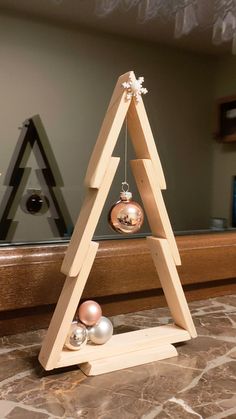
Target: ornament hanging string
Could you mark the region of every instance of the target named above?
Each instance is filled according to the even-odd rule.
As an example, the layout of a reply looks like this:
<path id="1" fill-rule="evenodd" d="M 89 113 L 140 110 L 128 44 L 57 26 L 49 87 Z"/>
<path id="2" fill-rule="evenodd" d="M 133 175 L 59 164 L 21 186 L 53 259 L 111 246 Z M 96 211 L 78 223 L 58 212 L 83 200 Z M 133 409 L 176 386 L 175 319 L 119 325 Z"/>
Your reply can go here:
<path id="1" fill-rule="evenodd" d="M 108 221 L 113 230 L 119 233 L 127 234 L 136 233 L 142 226 L 144 218 L 144 214 L 142 209 L 139 204 L 132 199 L 132 194 L 129 190 L 129 185 L 127 181 L 127 168 L 128 146 L 128 118 L 127 120 L 128 105 L 123 126 L 124 138 L 124 180 L 121 184 L 121 188 L 120 199 L 112 205 L 108 215 Z M 131 71 L 126 82 L 121 84 L 124 90 L 122 95 L 122 99 L 119 95 L 119 100 L 130 101 L 134 101 L 137 103 L 141 101 L 141 94 L 147 93 L 147 89 L 143 88 L 142 85 L 144 79 L 141 77 L 137 80 Z"/>
<path id="2" fill-rule="evenodd" d="M 128 192 L 129 190 L 129 185 L 127 181 L 127 163 L 128 145 L 128 134 L 127 121 L 127 117 L 126 115 L 125 122 L 125 133 L 124 150 L 124 182 L 122 182 L 122 191 L 124 192 Z"/>

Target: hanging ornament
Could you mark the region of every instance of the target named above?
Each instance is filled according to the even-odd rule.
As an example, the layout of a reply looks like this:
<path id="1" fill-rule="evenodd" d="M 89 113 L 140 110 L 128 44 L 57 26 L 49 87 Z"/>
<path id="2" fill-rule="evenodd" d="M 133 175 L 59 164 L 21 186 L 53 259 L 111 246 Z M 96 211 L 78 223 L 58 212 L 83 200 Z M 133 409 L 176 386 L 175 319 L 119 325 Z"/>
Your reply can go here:
<path id="1" fill-rule="evenodd" d="M 87 326 L 92 326 L 96 324 L 100 319 L 102 315 L 102 311 L 100 305 L 94 301 L 90 300 L 86 301 L 80 305 L 77 311 L 76 316 L 78 316 L 80 321 Z"/>
<path id="2" fill-rule="evenodd" d="M 106 317 L 102 316 L 97 324 L 88 329 L 88 337 L 91 342 L 95 344 L 103 344 L 108 341 L 111 337 L 113 333 L 113 326 L 110 320 Z"/>
<path id="3" fill-rule="evenodd" d="M 34 193 L 27 199 L 26 203 L 26 207 L 27 211 L 31 214 L 35 214 L 39 212 L 42 208 L 43 204 L 43 200 L 41 196 L 35 193 Z"/>
<path id="4" fill-rule="evenodd" d="M 86 326 L 81 323 L 77 322 L 73 322 L 71 325 L 69 332 L 66 339 L 65 346 L 67 349 L 74 350 L 79 350 L 87 343 L 88 337 L 88 331 L 86 328 Z"/>
<path id="5" fill-rule="evenodd" d="M 122 190 L 120 193 L 120 199 L 112 205 L 108 215 L 108 221 L 113 230 L 119 233 L 128 234 L 132 234 L 137 232 L 141 227 L 143 223 L 144 219 L 144 214 L 142 209 L 140 205 L 136 202 L 132 200 L 132 194 L 129 190 L 129 185 L 127 182 L 127 119 L 126 117 L 125 132 L 125 147 L 124 151 L 125 157 L 125 169 L 124 176 L 125 180 L 122 183 Z"/>
<path id="6" fill-rule="evenodd" d="M 130 234 L 136 233 L 141 227 L 143 223 L 144 217 L 143 211 L 140 205 L 136 202 L 132 200 L 132 193 L 128 191 L 122 191 L 120 194 L 120 199 L 112 207 L 110 211 L 108 216 L 108 220 L 110 225 L 115 231 L 119 233 Z"/>

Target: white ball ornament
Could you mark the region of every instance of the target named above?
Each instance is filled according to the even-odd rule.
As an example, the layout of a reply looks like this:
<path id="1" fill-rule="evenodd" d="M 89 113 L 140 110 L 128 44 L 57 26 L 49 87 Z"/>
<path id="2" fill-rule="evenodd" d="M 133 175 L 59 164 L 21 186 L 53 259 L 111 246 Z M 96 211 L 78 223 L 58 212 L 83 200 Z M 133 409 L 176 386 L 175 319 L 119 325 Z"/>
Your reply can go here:
<path id="1" fill-rule="evenodd" d="M 100 319 L 97 324 L 88 329 L 88 337 L 91 342 L 95 344 L 103 344 L 108 341 L 111 337 L 113 333 L 113 326 L 110 320 L 102 315 L 101 319 Z"/>
<path id="2" fill-rule="evenodd" d="M 73 322 L 70 327 L 70 329 L 66 339 L 65 346 L 67 349 L 74 350 L 79 350 L 87 343 L 88 337 L 88 331 L 83 323 Z"/>

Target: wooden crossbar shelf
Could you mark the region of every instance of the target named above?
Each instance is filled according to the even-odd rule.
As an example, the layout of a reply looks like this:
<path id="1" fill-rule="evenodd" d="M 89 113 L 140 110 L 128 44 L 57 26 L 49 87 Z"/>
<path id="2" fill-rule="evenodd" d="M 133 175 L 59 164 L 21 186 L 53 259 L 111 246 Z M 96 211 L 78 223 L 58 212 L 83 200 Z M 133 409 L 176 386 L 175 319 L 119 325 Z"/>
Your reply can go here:
<path id="1" fill-rule="evenodd" d="M 188 340 L 191 338 L 187 331 L 174 325 L 165 325 L 156 327 L 134 331 L 112 336 L 110 340 L 103 345 L 87 345 L 79 351 L 71 351 L 64 349 L 61 353 L 60 358 L 57 364 L 57 367 L 61 367 L 70 365 L 83 363 L 89 361 L 109 358 L 109 356 L 121 355 L 132 351 L 132 356 L 136 356 L 134 352 L 160 346 L 164 344 L 176 343 Z"/>

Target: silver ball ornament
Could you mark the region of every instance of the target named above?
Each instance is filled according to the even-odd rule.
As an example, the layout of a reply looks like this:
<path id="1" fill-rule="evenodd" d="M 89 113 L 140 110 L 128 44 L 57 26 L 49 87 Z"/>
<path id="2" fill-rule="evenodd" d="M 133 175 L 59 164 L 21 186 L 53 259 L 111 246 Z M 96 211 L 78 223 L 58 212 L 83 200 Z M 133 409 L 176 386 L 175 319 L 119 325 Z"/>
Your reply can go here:
<path id="1" fill-rule="evenodd" d="M 88 332 L 85 326 L 81 323 L 73 322 L 70 327 L 70 329 L 66 339 L 65 346 L 67 349 L 74 350 L 79 350 L 87 343 L 88 337 Z"/>
<path id="2" fill-rule="evenodd" d="M 111 337 L 113 333 L 113 326 L 110 320 L 106 317 L 102 316 L 98 323 L 90 328 L 88 330 L 88 337 L 90 341 L 96 344 L 103 344 L 108 341 Z"/>

